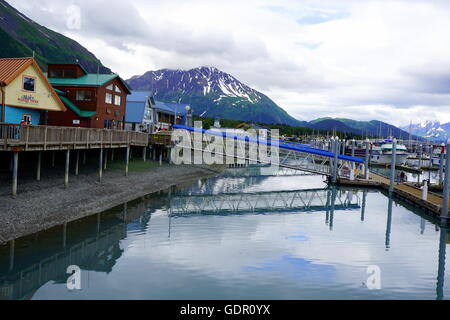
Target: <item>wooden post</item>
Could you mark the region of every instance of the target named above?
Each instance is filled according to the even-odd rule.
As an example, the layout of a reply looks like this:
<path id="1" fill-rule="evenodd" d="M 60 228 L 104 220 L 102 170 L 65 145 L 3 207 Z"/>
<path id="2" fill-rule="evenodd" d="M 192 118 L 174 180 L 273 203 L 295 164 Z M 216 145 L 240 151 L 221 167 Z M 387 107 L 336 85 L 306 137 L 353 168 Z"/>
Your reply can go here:
<path id="1" fill-rule="evenodd" d="M 36 180 L 39 181 L 41 180 L 41 168 L 42 156 L 42 152 L 38 152 L 37 170 L 36 175 Z"/>
<path id="2" fill-rule="evenodd" d="M 111 149 L 111 161 L 114 161 L 114 149 Z"/>
<path id="3" fill-rule="evenodd" d="M 143 149 L 143 161 L 146 162 L 147 149 L 148 148 L 144 146 Z"/>
<path id="4" fill-rule="evenodd" d="M 55 166 L 55 151 L 53 151 L 52 154 L 52 168 L 56 167 Z"/>
<path id="5" fill-rule="evenodd" d="M 369 180 L 369 166 L 370 154 L 369 156 L 370 143 L 369 139 L 367 139 L 365 145 L 365 154 L 364 171 L 364 175 L 365 179 Z"/>
<path id="6" fill-rule="evenodd" d="M 86 150 L 84 150 L 83 157 L 83 165 L 86 165 Z"/>
<path id="7" fill-rule="evenodd" d="M 108 169 L 107 168 L 108 157 L 108 153 L 107 149 L 105 149 L 104 164 L 104 170 Z"/>
<path id="8" fill-rule="evenodd" d="M 65 175 L 64 182 L 65 188 L 67 188 L 69 184 L 69 175 L 70 157 L 70 150 L 66 150 L 66 154 L 65 169 Z"/>
<path id="9" fill-rule="evenodd" d="M 99 182 L 103 181 L 102 180 L 103 170 L 102 172 L 103 168 L 103 150 L 104 149 L 100 148 L 99 161 L 99 173 L 98 171 L 99 178 Z"/>
<path id="10" fill-rule="evenodd" d="M 67 237 L 67 222 L 63 224 L 63 249 L 66 249 Z"/>
<path id="11" fill-rule="evenodd" d="M 125 171 L 125 175 L 128 176 L 129 172 L 129 166 L 130 150 L 130 146 L 128 146 L 126 150 L 126 155 L 125 164 L 126 162 Z"/>
<path id="12" fill-rule="evenodd" d="M 390 183 L 389 192 L 390 194 L 393 193 L 394 189 L 394 185 L 396 177 L 396 151 L 397 141 L 394 137 L 392 144 L 392 155 L 391 164 Z"/>
<path id="13" fill-rule="evenodd" d="M 12 184 L 12 195 L 14 198 L 17 194 L 17 189 L 18 171 L 18 152 L 13 152 L 13 161 Z"/>
<path id="14" fill-rule="evenodd" d="M 447 143 L 446 148 L 447 152 L 445 156 L 445 173 L 443 185 L 443 198 L 441 208 L 441 216 L 442 222 L 446 222 L 448 218 L 448 211 L 449 205 L 448 207 L 449 195 L 449 191 L 450 169 L 450 138 Z"/>
<path id="15" fill-rule="evenodd" d="M 76 153 L 75 171 L 75 175 L 78 176 L 79 172 L 79 149 Z"/>
<path id="16" fill-rule="evenodd" d="M 159 161 L 159 166 L 162 166 L 162 162 L 163 150 L 164 149 L 160 148 Z"/>
<path id="17" fill-rule="evenodd" d="M 14 265 L 15 247 L 15 240 L 11 240 L 10 243 L 10 258 L 9 271 L 12 271 L 14 269 Z"/>
<path id="18" fill-rule="evenodd" d="M 445 152 L 445 144 L 442 144 L 441 147 L 440 161 L 439 166 L 439 185 L 442 185 L 443 183 L 444 170 Z"/>

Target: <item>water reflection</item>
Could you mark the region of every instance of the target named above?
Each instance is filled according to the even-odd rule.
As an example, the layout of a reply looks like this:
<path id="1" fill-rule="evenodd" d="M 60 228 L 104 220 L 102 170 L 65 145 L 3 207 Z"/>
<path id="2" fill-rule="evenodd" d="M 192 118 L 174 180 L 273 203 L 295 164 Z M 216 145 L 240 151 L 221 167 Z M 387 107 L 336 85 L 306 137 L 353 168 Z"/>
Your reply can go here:
<path id="1" fill-rule="evenodd" d="M 445 299 L 445 253 L 449 229 L 439 227 L 436 222 L 409 205 L 376 191 L 329 187 L 324 185 L 320 177 L 272 175 L 263 177 L 243 176 L 223 177 L 201 181 L 194 185 L 174 188 L 127 203 L 110 211 L 11 242 L 0 248 L 0 299 L 60 298 L 65 299 L 77 298 L 218 299 L 347 299 L 412 298 Z M 82 292 L 68 293 L 65 288 L 66 270 L 69 265 L 79 265 L 85 274 Z M 380 265 L 383 277 L 383 289 L 378 291 L 360 287 L 366 276 L 366 267 L 373 264 Z M 426 228 L 427 223 L 435 228 Z"/>

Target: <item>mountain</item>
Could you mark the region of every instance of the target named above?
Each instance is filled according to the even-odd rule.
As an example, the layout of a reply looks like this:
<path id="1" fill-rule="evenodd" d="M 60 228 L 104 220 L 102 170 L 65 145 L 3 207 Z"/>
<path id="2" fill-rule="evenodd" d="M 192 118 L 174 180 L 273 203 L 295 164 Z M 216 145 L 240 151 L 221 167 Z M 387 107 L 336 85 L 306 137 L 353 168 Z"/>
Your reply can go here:
<path id="1" fill-rule="evenodd" d="M 342 132 L 350 133 L 367 136 L 385 136 L 383 137 L 392 136 L 401 139 L 409 139 L 409 133 L 402 129 L 384 122 L 375 120 L 369 121 L 360 121 L 342 118 L 320 118 L 309 122 L 309 126 L 312 128 L 324 130 L 331 130 L 335 129 Z M 417 138 L 414 134 L 411 138 L 415 139 Z"/>
<path id="2" fill-rule="evenodd" d="M 438 121 L 430 121 L 426 120 L 419 123 L 413 124 L 410 126 L 401 127 L 405 130 L 409 131 L 411 127 L 411 133 L 436 142 L 443 142 L 447 141 L 450 136 L 450 123 L 446 123 L 442 124 Z"/>
<path id="3" fill-rule="evenodd" d="M 89 72 L 96 73 L 99 65 L 101 73 L 111 73 L 110 69 L 103 66 L 99 60 L 92 53 L 75 41 L 58 33 L 44 27 L 38 24 L 27 17 L 3 0 L 0 0 L 0 58 L 19 57 L 31 57 L 35 51 L 35 57 L 42 69 L 46 70 L 48 62 L 59 63 L 76 62 L 76 59 Z"/>
<path id="4" fill-rule="evenodd" d="M 166 102 L 181 103 L 192 105 L 195 114 L 205 117 L 216 117 L 236 120 L 251 121 L 272 124 L 272 123 L 299 126 L 306 124 L 292 117 L 265 95 L 244 84 L 231 75 L 212 67 L 201 67 L 188 70 L 179 70 L 163 69 L 155 71 L 149 71 L 140 76 L 134 76 L 126 82 L 135 90 L 147 90 L 153 92 L 156 99 Z"/>

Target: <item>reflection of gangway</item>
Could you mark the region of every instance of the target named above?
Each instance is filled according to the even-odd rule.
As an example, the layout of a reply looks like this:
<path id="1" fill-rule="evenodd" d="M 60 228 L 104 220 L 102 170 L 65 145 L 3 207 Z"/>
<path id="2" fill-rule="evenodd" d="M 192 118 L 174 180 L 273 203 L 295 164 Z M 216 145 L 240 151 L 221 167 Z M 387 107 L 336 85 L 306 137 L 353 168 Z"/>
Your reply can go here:
<path id="1" fill-rule="evenodd" d="M 273 159 L 277 158 L 277 164 L 281 167 L 324 175 L 332 176 L 335 171 L 336 175 L 342 177 L 350 177 L 351 168 L 358 167 L 360 172 L 364 172 L 364 160 L 359 158 L 337 154 L 328 151 L 297 144 L 292 144 L 281 141 L 258 139 L 235 135 L 225 132 L 211 130 L 207 130 L 179 125 L 175 125 L 172 127 L 176 130 L 173 135 L 175 146 L 172 161 L 176 161 L 183 157 L 185 150 L 192 150 L 213 155 L 257 163 L 266 164 L 271 164 Z M 261 152 L 251 152 L 260 148 Z M 197 135 L 201 140 L 197 141 Z"/>
<path id="2" fill-rule="evenodd" d="M 351 210 L 360 208 L 360 197 L 352 191 L 344 190 L 322 189 L 311 189 L 307 190 L 251 193 L 222 194 L 216 195 L 201 195 L 179 196 L 171 198 L 170 215 L 184 215 L 202 213 L 210 213 L 215 214 L 263 212 L 284 211 L 310 212 L 332 210 Z"/>

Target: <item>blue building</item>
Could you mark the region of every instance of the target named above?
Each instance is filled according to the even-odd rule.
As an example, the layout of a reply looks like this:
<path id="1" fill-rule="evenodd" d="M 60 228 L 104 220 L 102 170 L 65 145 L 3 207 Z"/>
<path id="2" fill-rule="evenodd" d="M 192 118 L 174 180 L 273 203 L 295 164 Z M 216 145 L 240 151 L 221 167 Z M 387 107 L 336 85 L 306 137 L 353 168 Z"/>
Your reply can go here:
<path id="1" fill-rule="evenodd" d="M 154 100 L 151 92 L 145 91 L 132 91 L 131 95 L 128 97 L 127 102 L 125 118 L 125 128 L 128 130 L 149 132 L 150 134 L 160 130 L 170 130 L 174 124 L 192 125 L 192 111 L 189 105 L 183 104 L 166 103 L 164 102 Z"/>

